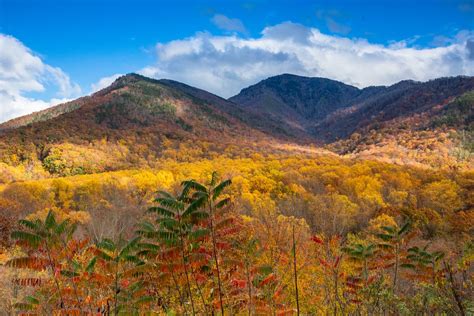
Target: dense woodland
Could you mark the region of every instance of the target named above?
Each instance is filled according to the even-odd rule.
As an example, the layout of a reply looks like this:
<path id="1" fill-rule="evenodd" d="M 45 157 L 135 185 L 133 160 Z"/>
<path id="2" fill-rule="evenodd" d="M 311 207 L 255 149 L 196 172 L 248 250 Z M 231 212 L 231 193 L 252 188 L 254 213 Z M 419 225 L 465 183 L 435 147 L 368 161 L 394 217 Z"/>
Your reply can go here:
<path id="1" fill-rule="evenodd" d="M 282 76 L 248 90 L 229 101 L 180 83 L 128 75 L 93 95 L 0 125 L 0 311 L 7 315 L 429 315 L 474 315 L 474 207 L 473 134 L 474 80 L 462 77 L 441 79 L 426 83 L 403 82 L 390 87 L 373 87 L 361 90 L 329 80 Z M 308 113 L 321 120 L 319 127 L 338 118 L 352 127 L 361 116 L 378 118 L 332 143 L 320 143 L 296 124 L 288 131 L 278 115 L 272 116 L 264 111 L 291 101 L 294 106 L 289 119 L 299 118 L 308 131 L 317 127 L 309 119 L 299 117 Z M 273 102 L 246 113 L 261 95 Z M 321 111 L 312 113 L 311 104 L 320 93 L 329 98 L 320 101 Z M 234 102 L 241 99 L 249 103 L 239 108 Z M 332 132 L 345 134 L 336 123 Z"/>
<path id="2" fill-rule="evenodd" d="M 388 162 L 400 164 L 407 164 L 421 166 L 429 166 L 437 168 L 460 168 L 469 169 L 473 167 L 474 140 L 474 92 L 470 91 L 443 105 L 438 106 L 428 111 L 396 118 L 384 123 L 377 124 L 376 129 L 373 124 L 360 131 L 353 133 L 349 138 L 327 145 L 330 149 L 341 154 L 347 154 L 352 157 L 371 159 L 377 159 Z"/>
<path id="3" fill-rule="evenodd" d="M 269 156 L 255 154 L 252 158 L 242 159 L 221 158 L 185 163 L 169 161 L 158 170 L 119 171 L 101 174 L 11 183 L 2 188 L 0 202 L 4 210 L 2 220 L 4 248 L 2 256 L 2 309 L 27 313 L 84 313 L 127 314 L 148 311 L 160 314 L 297 314 L 371 314 L 390 313 L 410 315 L 423 312 L 469 315 L 473 308 L 472 296 L 474 173 L 430 171 L 367 161 L 356 162 L 328 156 L 318 158 Z M 233 182 L 218 180 L 212 170 Z"/>
<path id="4" fill-rule="evenodd" d="M 0 182 L 93 173 L 134 168 L 159 167 L 158 158 L 172 158 L 178 161 L 190 161 L 199 158 L 208 159 L 223 155 L 227 157 L 248 157 L 256 151 L 265 154 L 279 152 L 283 144 L 324 148 L 346 157 L 369 159 L 404 165 L 442 169 L 451 168 L 467 170 L 474 167 L 473 138 L 474 79 L 470 77 L 443 78 L 423 83 L 407 81 L 388 87 L 372 87 L 360 90 L 332 80 L 283 75 L 271 78 L 242 91 L 239 95 L 227 100 L 198 89 L 168 80 L 155 80 L 133 74 L 120 78 L 109 87 L 92 95 L 8 122 L 0 124 Z M 319 113 L 318 107 L 324 108 L 324 113 Z"/>

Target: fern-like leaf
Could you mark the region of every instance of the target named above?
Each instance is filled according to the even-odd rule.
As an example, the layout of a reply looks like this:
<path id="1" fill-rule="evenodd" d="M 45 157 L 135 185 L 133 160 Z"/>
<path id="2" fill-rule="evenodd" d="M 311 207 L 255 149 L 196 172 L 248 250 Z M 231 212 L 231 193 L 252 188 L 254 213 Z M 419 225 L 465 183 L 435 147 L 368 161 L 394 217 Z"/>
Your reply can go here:
<path id="1" fill-rule="evenodd" d="M 184 204 L 181 202 L 173 198 L 160 198 L 162 197 L 156 199 L 156 201 L 162 206 L 163 206 L 172 210 L 178 211 L 182 211 L 184 208 Z"/>
<path id="2" fill-rule="evenodd" d="M 220 195 L 225 188 L 231 185 L 231 180 L 229 179 L 222 182 L 213 189 L 212 198 L 214 200 L 216 200 Z"/>
<path id="3" fill-rule="evenodd" d="M 39 270 L 44 270 L 47 266 L 49 262 L 47 259 L 35 257 L 20 257 L 18 258 L 14 258 L 7 261 L 5 265 L 10 267 L 26 269 Z"/>
<path id="4" fill-rule="evenodd" d="M 141 237 L 136 237 L 134 238 L 128 242 L 126 246 L 122 248 L 122 249 L 119 254 L 119 257 L 121 257 L 128 254 L 130 251 L 134 249 L 139 241 L 140 241 Z"/>
<path id="5" fill-rule="evenodd" d="M 47 215 L 45 221 L 45 227 L 49 230 L 53 228 L 57 225 L 54 213 L 50 210 Z"/>
<path id="6" fill-rule="evenodd" d="M 86 272 L 91 273 L 94 271 L 95 265 L 97 261 L 97 257 L 95 257 L 91 259 L 85 269 Z"/>
<path id="7" fill-rule="evenodd" d="M 29 220 L 22 219 L 18 221 L 19 224 L 25 227 L 34 231 L 40 230 L 40 225 L 38 225 L 38 222 L 31 221 Z"/>
<path id="8" fill-rule="evenodd" d="M 41 242 L 42 241 L 42 237 L 36 234 L 28 232 L 22 231 L 15 231 L 11 233 L 11 238 L 19 240 L 27 243 L 34 247 L 38 246 Z"/>
<path id="9" fill-rule="evenodd" d="M 148 212 L 152 213 L 156 213 L 164 217 L 174 217 L 175 213 L 162 207 L 150 207 L 148 210 Z"/>
<path id="10" fill-rule="evenodd" d="M 222 208 L 230 203 L 230 198 L 226 198 L 222 200 L 217 203 L 216 203 L 215 207 L 218 209 Z"/>
<path id="11" fill-rule="evenodd" d="M 192 213 L 196 211 L 200 208 L 205 204 L 206 200 L 204 197 L 202 197 L 192 202 L 186 209 L 182 215 L 183 218 L 186 218 L 193 214 Z"/>

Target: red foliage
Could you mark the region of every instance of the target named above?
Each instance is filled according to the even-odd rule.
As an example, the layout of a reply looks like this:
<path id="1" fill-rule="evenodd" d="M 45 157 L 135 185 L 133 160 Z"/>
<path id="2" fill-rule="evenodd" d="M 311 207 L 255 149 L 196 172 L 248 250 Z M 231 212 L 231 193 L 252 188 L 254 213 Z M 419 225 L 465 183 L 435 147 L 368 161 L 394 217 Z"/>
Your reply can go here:
<path id="1" fill-rule="evenodd" d="M 237 279 L 233 279 L 231 282 L 231 284 L 235 287 L 242 289 L 246 287 L 247 283 L 247 281 L 245 280 Z"/>
<path id="2" fill-rule="evenodd" d="M 317 236 L 313 236 L 312 235 L 311 240 L 317 244 L 321 244 L 321 245 L 323 244 L 323 240 L 319 237 Z"/>

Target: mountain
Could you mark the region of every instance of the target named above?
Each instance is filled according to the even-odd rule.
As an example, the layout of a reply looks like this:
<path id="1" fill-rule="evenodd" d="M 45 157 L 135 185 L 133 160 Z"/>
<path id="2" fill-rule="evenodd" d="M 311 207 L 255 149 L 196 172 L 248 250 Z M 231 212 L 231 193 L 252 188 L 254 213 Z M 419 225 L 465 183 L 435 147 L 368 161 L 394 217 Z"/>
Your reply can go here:
<path id="1" fill-rule="evenodd" d="M 230 99 L 227 100 L 201 89 L 196 88 L 177 81 L 162 79 L 159 82 L 172 88 L 179 90 L 196 99 L 197 100 L 205 100 L 205 102 L 212 104 L 229 115 L 238 119 L 238 120 L 255 129 L 278 138 L 289 140 L 295 142 L 305 142 L 307 143 L 313 141 L 312 137 L 303 131 L 296 130 L 285 128 L 276 117 L 267 115 L 267 113 L 261 113 L 254 111 L 250 108 L 240 106 L 243 105 Z"/>
<path id="2" fill-rule="evenodd" d="M 474 131 L 472 109 L 474 105 L 469 93 L 474 90 L 474 77 L 466 77 L 462 76 L 432 80 L 427 82 L 418 82 L 406 80 L 390 86 L 369 87 L 361 89 L 339 82 L 322 78 L 311 78 L 285 74 L 266 79 L 250 87 L 244 89 L 230 100 L 249 112 L 269 117 L 281 123 L 287 130 L 304 134 L 315 142 L 343 155 L 384 160 L 390 162 L 436 167 L 443 167 L 462 164 L 472 165 Z M 462 116 L 462 123 L 449 125 L 436 123 L 444 120 L 442 116 L 452 112 Z M 459 110 L 459 104 L 464 104 L 463 111 Z"/>
<path id="3" fill-rule="evenodd" d="M 370 87 L 361 89 L 329 79 L 303 77 L 286 74 L 269 78 L 243 90 L 237 95 L 227 100 L 206 91 L 171 80 L 155 80 L 135 74 L 130 74 L 119 78 L 110 86 L 89 96 L 0 124 L 0 161 L 9 165 L 31 162 L 54 174 L 65 175 L 97 172 L 144 166 L 153 167 L 159 164 L 159 158 L 186 161 L 198 158 L 210 158 L 220 155 L 249 157 L 253 152 L 270 153 L 276 150 L 320 153 L 324 151 L 305 146 L 313 143 L 349 158 L 377 159 L 395 163 L 437 167 L 473 165 L 473 104 L 474 77 L 442 78 L 426 82 L 403 81 L 391 86 Z"/>
<path id="4" fill-rule="evenodd" d="M 150 94 L 153 98 L 153 87 L 159 90 L 165 88 L 173 92 L 172 95 L 176 98 L 187 98 L 199 108 L 198 111 L 204 110 L 207 114 L 218 112 L 224 113 L 242 123 L 253 128 L 284 139 L 297 140 L 296 136 L 308 140 L 307 135 L 300 133 L 292 133 L 292 131 L 282 128 L 279 122 L 261 114 L 250 112 L 240 107 L 233 102 L 203 90 L 175 81 L 166 79 L 156 80 L 132 73 L 118 78 L 111 86 L 100 91 L 90 96 L 83 97 L 73 101 L 62 104 L 40 111 L 16 118 L 0 124 L 0 132 L 28 125 L 39 122 L 47 121 L 56 117 L 76 110 L 82 108 L 78 113 L 80 113 L 86 109 L 92 107 L 99 108 L 103 106 L 108 107 L 108 105 L 102 105 L 106 100 L 110 103 L 118 102 L 122 104 L 124 94 L 120 93 L 120 96 L 116 96 L 110 100 L 109 94 L 121 89 L 128 89 L 131 84 L 134 90 L 133 95 L 143 95 L 146 99 Z M 139 99 L 135 104 L 139 106 L 134 108 L 139 112 L 143 110 L 144 120 L 147 115 L 154 116 L 160 120 L 160 113 L 151 113 L 148 106 L 140 106 L 149 101 Z M 117 115 L 122 116 L 126 113 L 114 113 L 113 117 L 115 120 Z M 136 123 L 141 123 L 146 125 L 146 122 L 138 120 Z M 132 112 L 127 112 L 128 116 L 133 115 Z M 241 126 L 235 130 L 242 130 Z M 145 83 L 150 86 L 145 88 Z M 131 108 L 129 103 L 127 109 Z M 130 116 L 126 120 L 130 121 Z"/>
<path id="5" fill-rule="evenodd" d="M 118 78 L 111 86 L 89 96 L 43 111 L 32 114 L 0 125 L 0 160 L 9 164 L 37 161 L 49 172 L 64 175 L 95 172 L 154 164 L 159 157 L 167 157 L 179 160 L 191 159 L 190 156 L 207 157 L 216 152 L 222 152 L 231 145 L 239 144 L 243 152 L 246 145 L 253 146 L 254 140 L 263 141 L 267 139 L 266 135 L 248 125 L 239 118 L 226 112 L 233 108 L 238 111 L 234 104 L 207 92 L 193 88 L 168 80 L 156 80 L 133 74 Z"/>
<path id="6" fill-rule="evenodd" d="M 244 89 L 237 95 L 228 99 L 248 111 L 257 114 L 262 114 L 282 123 L 290 129 L 298 129 L 310 135 L 314 139 L 327 143 L 340 139 L 346 138 L 356 131 L 365 129 L 398 117 L 413 115 L 430 109 L 466 92 L 474 89 L 474 77 L 464 77 L 442 78 L 426 82 L 402 81 L 389 87 L 381 86 L 361 89 L 333 80 L 322 78 L 313 78 L 284 74 L 268 78 L 254 85 Z"/>
<path id="7" fill-rule="evenodd" d="M 359 127 L 348 137 L 342 138 L 337 141 L 330 143 L 327 147 L 338 153 L 351 157 L 382 160 L 393 163 L 416 165 L 422 167 L 428 166 L 438 168 L 462 168 L 469 169 L 474 167 L 474 89 L 458 96 L 448 98 L 438 102 L 434 102 L 432 106 L 421 106 L 412 113 L 408 110 L 402 111 L 403 114 L 395 115 L 391 118 L 385 119 L 375 116 L 372 121 L 365 120 L 366 124 Z M 356 117 L 357 113 L 339 119 L 331 118 L 336 122 L 350 123 Z M 380 112 L 380 116 L 391 115 Z M 327 122 L 328 126 L 334 125 Z"/>
<path id="8" fill-rule="evenodd" d="M 13 129 L 19 127 L 31 124 L 37 122 L 46 121 L 62 114 L 70 112 L 80 107 L 89 97 L 84 97 L 73 101 L 61 104 L 39 111 L 26 115 L 12 119 L 6 122 L 0 124 L 0 131 L 3 130 Z"/>
<path id="9" fill-rule="evenodd" d="M 317 123 L 312 133 L 321 137 L 327 142 L 333 141 L 337 139 L 346 138 L 356 131 L 361 132 L 379 128 L 381 124 L 388 123 L 395 119 L 417 115 L 447 104 L 455 98 L 474 89 L 474 77 L 460 77 L 442 78 L 425 82 L 403 81 L 391 86 L 382 88 L 372 95 L 364 98 L 358 98 L 349 102 L 350 106 L 343 111 L 332 113 L 323 120 Z"/>
<path id="10" fill-rule="evenodd" d="M 62 122 L 73 123 L 71 118 L 97 124 L 101 128 L 113 130 L 121 130 L 133 126 L 145 127 L 154 124 L 166 122 L 168 127 L 189 131 L 195 128 L 193 133 L 200 132 L 200 127 L 203 127 L 202 115 L 208 115 L 207 119 L 217 124 L 206 126 L 217 130 L 227 124 L 232 130 L 233 124 L 239 124 L 212 104 L 216 100 L 227 103 L 227 101 L 209 93 L 204 94 L 200 97 L 196 97 L 177 86 L 177 83 L 167 80 L 155 80 L 135 74 L 129 74 L 119 78 L 110 86 L 89 96 L 85 97 L 38 112 L 8 121 L 0 125 L 0 131 L 25 126 L 37 126 L 39 122 L 52 121 L 66 125 Z M 57 116 L 61 116 L 61 120 L 57 120 Z M 186 125 L 190 123 L 195 126 Z"/>
<path id="11" fill-rule="evenodd" d="M 352 101 L 363 96 L 368 96 L 378 91 L 383 88 L 374 88 L 363 90 L 357 88 L 337 81 L 323 78 L 311 78 L 287 74 L 281 75 L 269 78 L 242 90 L 239 94 L 229 99 L 251 113 L 271 118 L 279 122 L 289 130 L 308 133 L 314 123 L 322 120 L 332 113 L 340 109 L 350 106 Z"/>

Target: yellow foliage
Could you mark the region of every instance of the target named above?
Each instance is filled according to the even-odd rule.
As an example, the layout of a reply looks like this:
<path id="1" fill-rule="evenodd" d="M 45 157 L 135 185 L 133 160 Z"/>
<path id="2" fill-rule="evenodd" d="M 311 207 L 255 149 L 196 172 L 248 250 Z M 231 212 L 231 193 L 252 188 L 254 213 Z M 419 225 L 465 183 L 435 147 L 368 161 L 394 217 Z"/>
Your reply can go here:
<path id="1" fill-rule="evenodd" d="M 369 221 L 369 231 L 373 232 L 374 233 L 381 233 L 384 231 L 380 228 L 384 226 L 389 226 L 398 227 L 397 223 L 393 217 L 384 213 L 383 213 Z"/>
<path id="2" fill-rule="evenodd" d="M 445 213 L 454 211 L 460 209 L 463 205 L 460 195 L 460 188 L 458 184 L 454 181 L 445 179 L 445 180 L 438 181 L 430 183 L 425 186 L 422 191 L 422 200 L 425 205 L 424 206 L 428 207 L 440 212 Z"/>
<path id="3" fill-rule="evenodd" d="M 73 223 L 87 224 L 91 219 L 90 213 L 83 211 L 66 211 L 63 209 L 61 209 L 54 207 L 50 209 L 44 209 L 31 214 L 25 217 L 30 220 L 39 219 L 44 221 L 50 210 L 55 214 L 57 220 L 60 221 L 69 220 Z"/>
<path id="4" fill-rule="evenodd" d="M 428 212 L 416 210 L 425 208 L 437 212 L 456 211 L 473 199 L 469 188 L 472 183 L 469 173 L 463 173 L 449 180 L 443 172 L 431 173 L 427 171 L 367 161 L 351 162 L 332 156 L 309 157 L 302 155 L 267 155 L 255 154 L 253 158 L 229 158 L 224 156 L 187 162 L 163 159 L 156 162 L 157 169 L 129 170 L 70 176 L 62 178 L 34 180 L 5 184 L 0 192 L 0 199 L 8 211 L 22 216 L 52 208 L 65 209 L 69 212 L 87 210 L 95 222 L 97 217 L 101 219 L 111 212 L 120 217 L 127 216 L 127 221 L 136 220 L 151 202 L 157 190 L 173 191 L 184 179 L 209 180 L 209 174 L 215 170 L 224 178 L 232 178 L 233 183 L 228 192 L 234 196 L 233 201 L 245 215 L 264 218 L 282 212 L 286 215 L 296 215 L 305 218 L 312 230 L 321 231 L 329 235 L 342 233 L 367 225 L 373 214 L 386 207 L 404 212 L 415 217 Z"/>
<path id="5" fill-rule="evenodd" d="M 366 208 L 380 208 L 386 206 L 381 193 L 382 183 L 378 176 L 361 175 L 357 177 L 346 180 L 344 184 L 353 195 L 362 202 L 362 206 Z M 361 172 L 365 169 L 358 165 L 358 171 Z"/>

